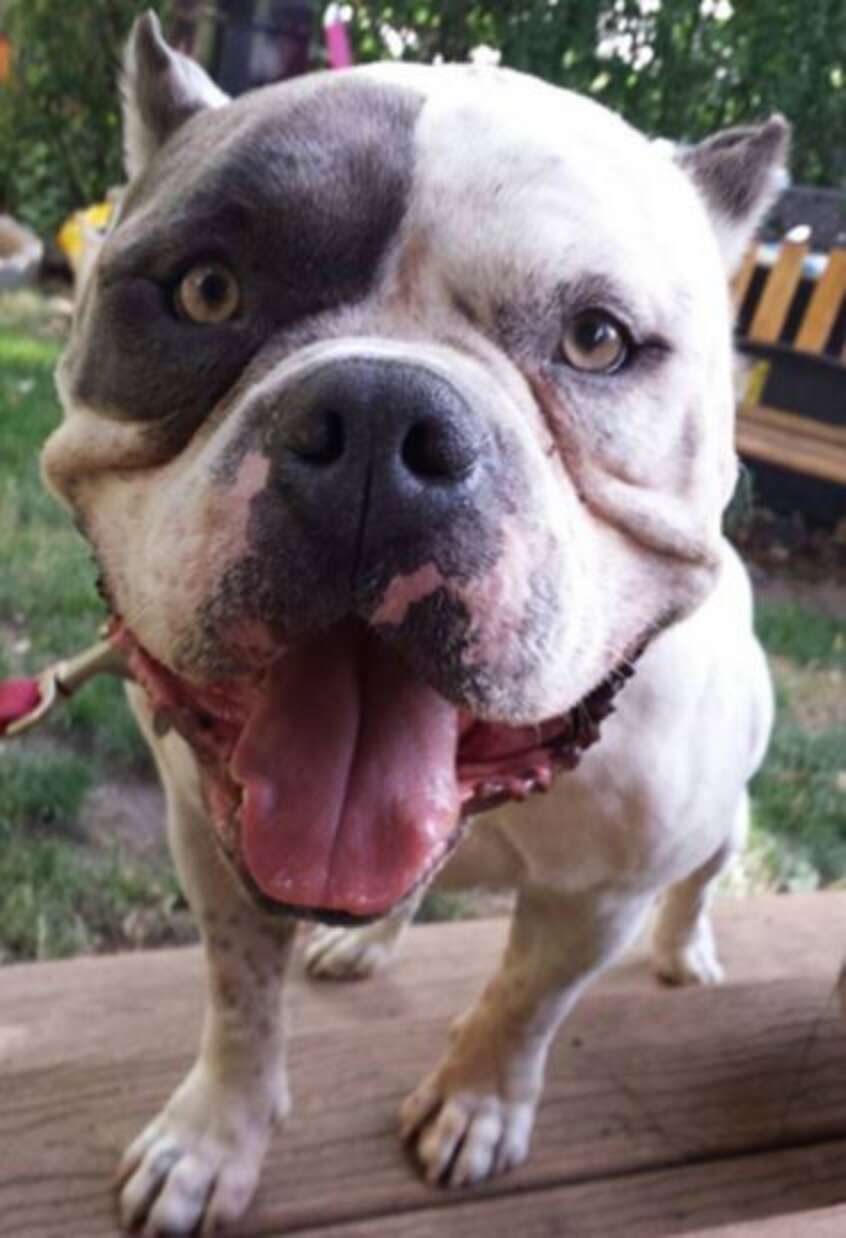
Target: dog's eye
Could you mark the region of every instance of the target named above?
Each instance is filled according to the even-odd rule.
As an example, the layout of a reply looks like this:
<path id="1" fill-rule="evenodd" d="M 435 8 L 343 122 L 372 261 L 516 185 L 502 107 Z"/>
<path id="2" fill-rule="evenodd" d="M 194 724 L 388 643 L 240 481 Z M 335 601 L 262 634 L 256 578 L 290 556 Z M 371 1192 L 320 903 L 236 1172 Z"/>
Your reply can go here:
<path id="1" fill-rule="evenodd" d="M 226 266 L 217 262 L 208 262 L 196 265 L 183 277 L 176 290 L 175 301 L 176 310 L 180 317 L 199 323 L 216 324 L 229 320 L 234 316 L 240 306 L 240 290 L 234 275 Z"/>
<path id="2" fill-rule="evenodd" d="M 629 358 L 631 347 L 628 332 L 610 315 L 598 310 L 587 310 L 575 316 L 565 327 L 560 344 L 562 360 L 577 370 L 599 373 L 613 373 L 622 367 Z"/>

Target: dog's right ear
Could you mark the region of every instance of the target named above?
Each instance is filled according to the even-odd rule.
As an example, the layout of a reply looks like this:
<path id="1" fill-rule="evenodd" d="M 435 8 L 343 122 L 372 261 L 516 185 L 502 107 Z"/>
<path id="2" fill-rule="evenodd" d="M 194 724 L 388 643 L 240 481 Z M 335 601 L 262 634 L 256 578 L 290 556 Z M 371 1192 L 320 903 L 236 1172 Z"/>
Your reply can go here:
<path id="1" fill-rule="evenodd" d="M 790 128 L 783 116 L 775 115 L 763 124 L 724 130 L 692 147 L 683 148 L 674 154 L 677 161 L 692 179 L 704 201 L 729 273 L 734 273 L 764 214 L 789 182 L 786 166 L 790 139 Z"/>
<path id="2" fill-rule="evenodd" d="M 151 10 L 134 22 L 126 49 L 122 79 L 125 168 L 130 180 L 141 173 L 155 153 L 175 130 L 199 110 L 224 105 L 229 99 L 211 80 L 201 67 L 189 58 L 171 49 L 163 37 L 158 18 Z"/>

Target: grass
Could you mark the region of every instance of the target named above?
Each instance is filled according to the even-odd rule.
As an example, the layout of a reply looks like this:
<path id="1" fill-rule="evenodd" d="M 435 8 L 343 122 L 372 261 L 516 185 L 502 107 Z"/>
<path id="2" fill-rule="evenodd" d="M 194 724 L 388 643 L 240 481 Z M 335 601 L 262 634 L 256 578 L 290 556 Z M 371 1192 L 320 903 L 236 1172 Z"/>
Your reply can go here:
<path id="1" fill-rule="evenodd" d="M 59 350 L 58 342 L 0 329 L 0 562 L 10 566 L 0 576 L 0 627 L 6 639 L 0 642 L 0 675 L 24 674 L 93 643 L 105 614 L 95 589 L 95 573 L 89 550 L 58 503 L 42 488 L 38 466 L 38 450 L 60 418 L 52 375 Z M 98 756 L 130 766 L 141 760 L 142 749 L 122 698 L 120 686 L 103 680 L 57 715 L 50 731 L 90 755 L 96 747 Z"/>
<path id="2" fill-rule="evenodd" d="M 753 782 L 754 829 L 753 846 L 764 846 L 773 884 L 776 888 L 805 889 L 840 881 L 846 873 L 846 725 L 836 725 L 818 734 L 811 734 L 794 720 L 789 705 L 781 711 L 765 766 Z"/>
<path id="3" fill-rule="evenodd" d="M 758 602 L 756 610 L 756 625 L 760 638 L 771 655 L 783 655 L 799 666 L 826 667 L 846 670 L 846 623 L 811 611 L 795 603 L 769 601 L 765 599 Z"/>
<path id="4" fill-rule="evenodd" d="M 763 882 L 779 889 L 808 889 L 842 881 L 846 872 L 846 620 L 833 619 L 793 602 L 760 599 L 756 609 L 756 627 L 770 657 L 778 701 L 776 725 L 765 764 L 753 782 L 753 826 L 750 854 L 753 865 L 757 862 Z"/>
<path id="5" fill-rule="evenodd" d="M 62 709 L 32 738 L 0 744 L 0 959 L 53 957 L 125 942 L 124 921 L 136 908 L 173 901 L 176 887 L 155 865 L 145 865 L 116 849 L 91 848 L 79 825 L 87 791 L 105 776 L 120 777 L 150 767 L 118 683 L 102 679 Z M 29 674 L 93 642 L 105 614 L 95 589 L 95 575 L 89 552 L 63 510 L 43 489 L 38 470 L 38 451 L 60 417 L 52 375 L 61 345 L 51 321 L 38 313 L 38 301 L 0 300 L 0 563 L 0 677 Z"/>
<path id="6" fill-rule="evenodd" d="M 106 845 L 88 835 L 87 795 L 99 784 L 152 772 L 118 684 L 104 679 L 89 686 L 31 739 L 0 743 L 0 960 L 50 957 L 171 940 L 183 906 L 175 879 L 158 855 L 142 856 L 117 840 Z M 103 614 L 89 552 L 65 514 L 41 486 L 37 462 L 39 448 L 60 417 L 52 376 L 60 345 L 54 324 L 38 300 L 10 302 L 0 298 L 0 563 L 0 676 L 29 673 L 94 641 Z M 758 630 L 772 657 L 780 709 L 770 753 L 753 786 L 754 818 L 751 847 L 741 878 L 741 888 L 807 889 L 842 878 L 846 861 L 846 625 L 798 605 L 762 599 L 758 608 Z M 469 904 L 460 897 L 435 895 L 426 904 L 428 918 L 454 918 L 467 914 Z"/>
<path id="7" fill-rule="evenodd" d="M 159 864 L 143 863 L 115 846 L 92 849 L 80 827 L 79 813 L 94 776 L 91 764 L 68 752 L 47 750 L 41 747 L 12 749 L 0 759 L 0 960 L 56 957 L 135 945 L 144 912 L 148 915 L 147 924 L 158 932 L 161 922 L 182 904 L 175 877 Z"/>

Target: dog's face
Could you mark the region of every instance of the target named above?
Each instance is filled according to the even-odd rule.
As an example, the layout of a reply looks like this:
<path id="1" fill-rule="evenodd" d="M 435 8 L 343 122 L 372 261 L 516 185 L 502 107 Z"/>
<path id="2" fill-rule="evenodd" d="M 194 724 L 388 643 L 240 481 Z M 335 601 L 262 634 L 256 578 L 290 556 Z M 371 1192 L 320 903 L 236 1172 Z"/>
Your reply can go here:
<path id="1" fill-rule="evenodd" d="M 114 226 L 87 274 L 59 382 L 68 416 L 44 451 L 45 474 L 91 540 L 131 664 L 155 703 L 195 746 L 220 840 L 251 887 L 285 905 L 361 915 L 385 912 L 449 850 L 462 804 L 529 789 L 572 753 L 562 739 L 577 704 L 664 626 L 702 601 L 718 571 L 720 516 L 735 481 L 726 258 L 735 259 L 771 193 L 786 141 L 782 121 L 714 140 L 677 161 L 596 104 L 513 73 L 460 67 L 385 66 L 306 78 L 227 103 L 199 72 L 164 46 L 152 19 L 141 21 L 129 50 L 127 117 L 131 181 Z"/>

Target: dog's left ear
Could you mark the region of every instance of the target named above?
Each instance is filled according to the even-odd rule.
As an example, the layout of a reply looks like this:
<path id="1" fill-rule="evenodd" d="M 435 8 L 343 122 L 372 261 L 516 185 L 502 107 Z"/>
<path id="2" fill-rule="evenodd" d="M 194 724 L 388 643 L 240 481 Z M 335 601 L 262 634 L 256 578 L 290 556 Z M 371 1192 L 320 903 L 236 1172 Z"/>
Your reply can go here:
<path id="1" fill-rule="evenodd" d="M 726 129 L 694 146 L 675 151 L 676 160 L 692 178 L 703 198 L 720 246 L 730 276 L 734 273 L 762 217 L 788 183 L 786 164 L 790 140 L 790 128 L 783 116 L 775 115 L 760 126 Z"/>
<path id="2" fill-rule="evenodd" d="M 228 97 L 212 81 L 196 62 L 170 48 L 163 36 L 158 18 L 151 10 L 134 22 L 126 48 L 122 81 L 125 162 L 127 175 L 131 179 L 138 175 L 171 134 L 195 113 L 209 107 L 219 107 L 228 102 Z"/>

